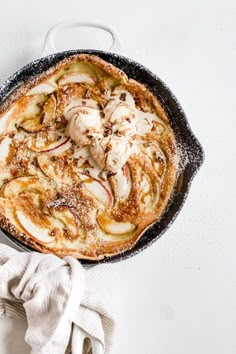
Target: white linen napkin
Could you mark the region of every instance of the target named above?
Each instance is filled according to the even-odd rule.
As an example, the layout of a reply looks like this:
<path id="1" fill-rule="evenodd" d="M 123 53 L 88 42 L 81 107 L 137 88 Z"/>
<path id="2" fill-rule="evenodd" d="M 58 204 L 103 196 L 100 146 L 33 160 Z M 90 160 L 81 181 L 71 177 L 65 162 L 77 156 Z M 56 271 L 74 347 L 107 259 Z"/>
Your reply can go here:
<path id="1" fill-rule="evenodd" d="M 99 265 L 87 270 L 74 258 L 69 256 L 62 259 L 54 255 L 34 252 L 20 252 L 0 243 L 0 316 L 20 318 L 26 316 L 28 327 L 25 338 L 26 342 L 32 347 L 31 354 L 64 354 L 69 342 L 73 323 L 82 329 L 87 334 L 101 343 L 105 354 L 110 353 L 115 325 L 111 305 L 112 289 L 111 285 L 114 272 L 111 265 Z"/>

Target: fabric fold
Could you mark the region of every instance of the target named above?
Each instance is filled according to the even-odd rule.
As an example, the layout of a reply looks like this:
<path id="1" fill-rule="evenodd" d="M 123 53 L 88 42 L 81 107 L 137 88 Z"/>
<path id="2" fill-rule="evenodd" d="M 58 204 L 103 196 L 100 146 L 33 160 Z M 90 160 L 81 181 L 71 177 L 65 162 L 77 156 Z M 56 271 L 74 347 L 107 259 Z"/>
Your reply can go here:
<path id="1" fill-rule="evenodd" d="M 110 265 L 101 265 L 85 270 L 75 258 L 67 256 L 63 259 L 51 254 L 42 254 L 35 252 L 19 252 L 1 243 L 0 248 L 0 317 L 26 318 L 28 323 L 25 339 L 32 349 L 31 354 L 65 354 L 71 334 L 73 322 L 89 335 L 102 343 L 106 354 L 110 352 L 114 330 L 114 322 L 111 305 L 111 282 L 113 275 Z"/>

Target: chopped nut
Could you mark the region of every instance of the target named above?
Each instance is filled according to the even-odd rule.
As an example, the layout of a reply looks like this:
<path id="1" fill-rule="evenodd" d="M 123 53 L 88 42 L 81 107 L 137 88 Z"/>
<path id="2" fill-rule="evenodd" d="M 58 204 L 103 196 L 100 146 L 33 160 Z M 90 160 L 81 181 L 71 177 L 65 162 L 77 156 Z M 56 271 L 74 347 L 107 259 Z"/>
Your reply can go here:
<path id="1" fill-rule="evenodd" d="M 10 138 L 13 138 L 15 136 L 15 132 L 10 132 L 9 135 Z"/>
<path id="2" fill-rule="evenodd" d="M 140 99 L 141 98 L 135 97 L 137 98 L 134 98 L 135 103 L 138 107 L 139 106 L 141 102 Z"/>
<path id="3" fill-rule="evenodd" d="M 65 227 L 63 229 L 63 233 L 66 235 L 68 235 L 69 230 Z"/>
<path id="4" fill-rule="evenodd" d="M 37 166 L 38 166 L 38 163 L 37 158 L 34 158 L 31 162 L 32 165 Z"/>
<path id="5" fill-rule="evenodd" d="M 109 177 L 113 176 L 117 174 L 116 172 L 108 171 L 107 176 L 108 177 Z"/>
<path id="6" fill-rule="evenodd" d="M 98 176 L 102 181 L 106 181 L 107 180 L 107 176 L 105 172 L 106 171 L 100 171 L 98 175 Z"/>
<path id="7" fill-rule="evenodd" d="M 104 130 L 103 136 L 106 137 L 109 135 L 110 135 L 111 131 L 106 130 L 105 132 Z"/>
<path id="8" fill-rule="evenodd" d="M 103 124 L 103 127 L 107 129 L 111 129 L 112 127 L 112 126 L 111 122 L 107 122 Z"/>
<path id="9" fill-rule="evenodd" d="M 126 101 L 126 93 L 122 93 L 119 98 L 121 101 Z"/>
<path id="10" fill-rule="evenodd" d="M 48 235 L 53 237 L 56 236 L 57 230 L 57 229 L 55 229 L 51 230 L 48 234 L 50 234 Z"/>
<path id="11" fill-rule="evenodd" d="M 110 122 L 107 122 L 103 124 L 104 131 L 103 136 L 106 137 L 112 133 L 112 126 Z"/>
<path id="12" fill-rule="evenodd" d="M 99 109 L 102 109 L 100 110 L 104 109 L 104 105 L 101 103 L 98 104 Z"/>

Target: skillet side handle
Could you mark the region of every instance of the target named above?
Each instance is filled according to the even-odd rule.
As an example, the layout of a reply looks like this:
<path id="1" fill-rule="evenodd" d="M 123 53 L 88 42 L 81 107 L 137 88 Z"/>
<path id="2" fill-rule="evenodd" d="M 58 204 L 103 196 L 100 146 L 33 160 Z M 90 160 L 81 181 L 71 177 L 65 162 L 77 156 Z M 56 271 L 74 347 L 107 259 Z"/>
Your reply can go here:
<path id="1" fill-rule="evenodd" d="M 94 22 L 84 22 L 73 20 L 68 20 L 70 21 L 65 21 L 57 24 L 49 29 L 49 30 L 46 35 L 43 48 L 41 55 L 41 57 L 44 57 L 51 54 L 57 53 L 58 51 L 55 45 L 55 41 L 54 41 L 57 34 L 62 31 L 67 29 L 84 27 L 95 28 L 108 32 L 112 38 L 112 44 L 110 48 L 108 50 L 112 52 L 119 53 L 121 53 L 121 47 L 119 38 L 115 30 L 109 26 Z"/>

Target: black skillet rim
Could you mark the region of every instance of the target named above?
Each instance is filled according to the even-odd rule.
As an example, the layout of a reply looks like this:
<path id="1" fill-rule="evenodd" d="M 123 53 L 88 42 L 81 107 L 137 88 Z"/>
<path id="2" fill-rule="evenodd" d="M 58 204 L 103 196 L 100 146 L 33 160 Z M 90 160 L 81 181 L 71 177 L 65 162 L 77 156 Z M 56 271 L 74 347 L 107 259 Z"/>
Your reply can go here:
<path id="1" fill-rule="evenodd" d="M 193 179 L 204 160 L 204 152 L 202 147 L 190 128 L 187 118 L 180 104 L 172 92 L 161 79 L 144 66 L 130 59 L 118 54 L 97 50 L 70 50 L 50 55 L 46 57 L 38 59 L 28 64 L 19 70 L 6 80 L 0 87 L 0 104 L 2 104 L 11 93 L 20 85 L 33 77 L 42 73 L 63 59 L 74 54 L 94 54 L 118 67 L 122 70 L 130 77 L 146 85 L 153 94 L 159 99 L 168 115 L 173 129 L 177 138 L 177 142 L 184 154 L 181 158 L 184 165 L 183 180 L 181 191 L 175 190 L 172 200 L 160 220 L 147 229 L 133 248 L 125 251 L 114 256 L 106 257 L 101 261 L 79 260 L 83 265 L 93 265 L 106 262 L 112 263 L 129 258 L 142 251 L 152 244 L 154 241 L 158 240 L 171 225 L 174 221 L 181 209 L 187 197 Z M 25 251 L 35 251 L 34 249 L 24 244 L 9 233 L 2 229 L 2 233 L 16 245 Z"/>

